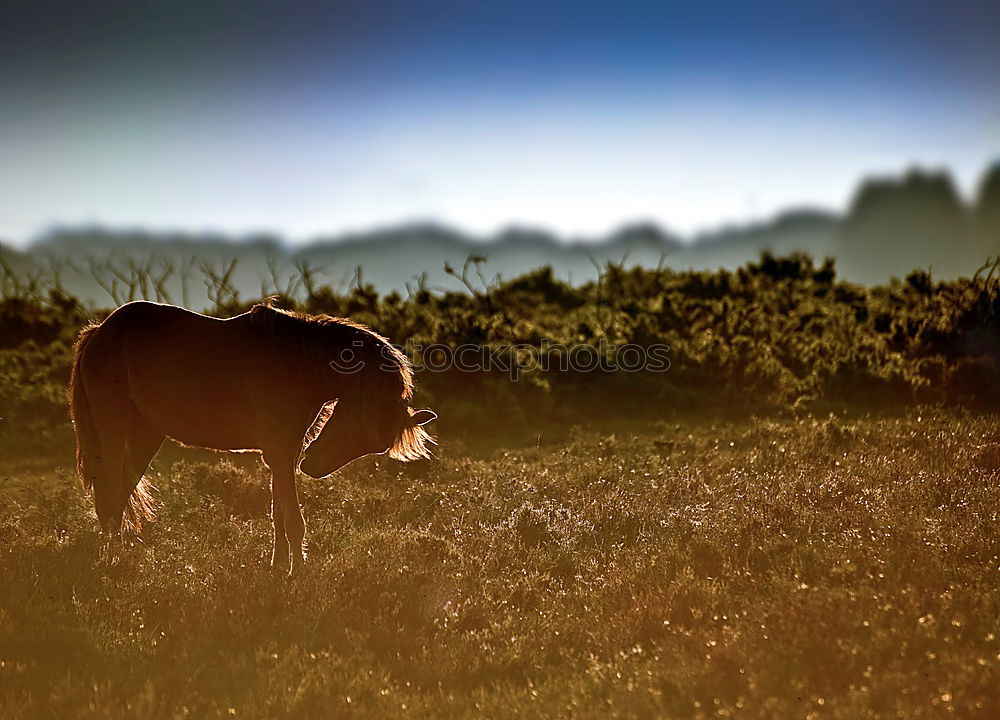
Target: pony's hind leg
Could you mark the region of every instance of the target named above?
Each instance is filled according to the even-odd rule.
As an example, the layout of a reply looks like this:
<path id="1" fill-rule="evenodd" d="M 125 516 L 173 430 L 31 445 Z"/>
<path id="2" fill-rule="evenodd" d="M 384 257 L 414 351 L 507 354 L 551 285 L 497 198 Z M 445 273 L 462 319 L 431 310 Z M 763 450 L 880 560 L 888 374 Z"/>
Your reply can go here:
<path id="1" fill-rule="evenodd" d="M 132 494 L 155 449 L 149 429 L 130 400 L 121 394 L 119 382 L 109 383 L 105 377 L 105 386 L 97 392 L 92 392 L 90 397 L 101 397 L 102 403 L 92 403 L 92 411 L 99 436 L 99 450 L 96 476 L 93 481 L 93 490 L 95 507 L 102 529 L 108 533 L 116 534 L 121 531 Z M 141 465 L 141 469 L 136 475 L 135 470 Z"/>
<path id="2" fill-rule="evenodd" d="M 133 407 L 126 393 L 127 371 L 121 359 L 118 339 L 102 326 L 83 335 L 77 350 L 73 372 L 73 412 L 77 430 L 81 471 L 85 471 L 84 484 L 92 490 L 95 508 L 102 528 L 106 533 L 115 534 L 120 533 L 125 504 L 123 493 L 123 478 L 125 473 L 126 445 Z"/>
<path id="3" fill-rule="evenodd" d="M 101 431 L 100 453 L 97 457 L 98 463 L 98 471 L 93 483 L 93 493 L 96 512 L 103 531 L 112 534 L 118 534 L 121 529 L 127 497 L 123 489 L 123 484 L 126 443 L 124 432 L 116 432 L 105 426 Z"/>
<path id="4" fill-rule="evenodd" d="M 134 531 L 140 530 L 142 521 L 151 519 L 153 512 L 152 501 L 147 485 L 143 480 L 143 476 L 155 454 L 163 443 L 165 436 L 157 431 L 148 424 L 138 411 L 134 407 L 126 441 L 126 457 L 124 467 L 125 474 L 122 487 L 126 519 Z"/>

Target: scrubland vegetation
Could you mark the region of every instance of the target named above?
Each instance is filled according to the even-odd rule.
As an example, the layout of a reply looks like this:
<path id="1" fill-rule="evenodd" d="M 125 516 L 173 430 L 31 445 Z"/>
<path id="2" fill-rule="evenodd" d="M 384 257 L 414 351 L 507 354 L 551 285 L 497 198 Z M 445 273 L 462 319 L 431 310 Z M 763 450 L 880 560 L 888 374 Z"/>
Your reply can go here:
<path id="1" fill-rule="evenodd" d="M 161 510 L 129 548 L 106 547 L 75 476 L 64 388 L 74 336 L 95 312 L 43 282 L 26 287 L 9 275 L 0 312 L 0 697 L 5 717 L 587 717 L 882 718 L 993 717 L 1000 706 L 1000 464 L 998 287 L 989 268 L 974 278 L 938 283 L 923 272 L 869 289 L 838 281 L 832 263 L 768 256 L 736 272 L 700 273 L 607 267 L 599 282 L 572 288 L 544 270 L 501 284 L 479 280 L 470 264 L 468 293 L 439 294 L 416 285 L 407 296 L 381 296 L 361 281 L 342 294 L 318 283 L 278 298 L 281 305 L 353 317 L 402 342 L 539 347 L 542 343 L 670 345 L 668 373 L 529 372 L 513 383 L 506 372 L 418 372 L 419 399 L 440 411 L 438 459 L 409 465 L 366 458 L 325 481 L 301 478 L 311 552 L 306 570 L 290 580 L 270 573 L 267 478 L 255 458 L 165 447 L 150 470 Z M 220 292 L 213 313 L 230 314 L 248 306 L 238 295 Z"/>

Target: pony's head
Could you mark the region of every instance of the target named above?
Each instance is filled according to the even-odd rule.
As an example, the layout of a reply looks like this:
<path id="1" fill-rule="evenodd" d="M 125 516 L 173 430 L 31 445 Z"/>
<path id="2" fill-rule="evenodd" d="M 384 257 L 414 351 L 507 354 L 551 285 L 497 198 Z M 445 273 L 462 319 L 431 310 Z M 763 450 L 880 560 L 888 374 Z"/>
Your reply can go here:
<path id="1" fill-rule="evenodd" d="M 355 459 L 372 454 L 386 454 L 395 459 L 406 462 L 431 457 L 428 445 L 434 442 L 423 426 L 438 417 L 429 409 L 414 410 L 411 406 L 413 393 L 412 370 L 406 357 L 383 338 L 365 329 L 365 343 L 360 352 L 364 361 L 359 370 L 345 376 L 345 384 L 335 403 L 324 406 L 306 437 L 306 445 L 300 464 L 301 471 L 316 478 L 329 475 Z"/>
<path id="2" fill-rule="evenodd" d="M 423 427 L 438 416 L 430 409 L 415 410 L 401 402 L 384 409 L 377 418 L 362 419 L 349 404 L 343 405 L 339 401 L 334 407 L 326 410 L 327 419 L 319 418 L 317 424 L 323 424 L 314 433 L 314 439 L 307 445 L 300 463 L 300 469 L 309 476 L 318 478 L 328 476 L 355 459 L 372 454 L 385 454 L 400 461 L 411 461 L 430 457 L 429 445 L 433 440 Z"/>

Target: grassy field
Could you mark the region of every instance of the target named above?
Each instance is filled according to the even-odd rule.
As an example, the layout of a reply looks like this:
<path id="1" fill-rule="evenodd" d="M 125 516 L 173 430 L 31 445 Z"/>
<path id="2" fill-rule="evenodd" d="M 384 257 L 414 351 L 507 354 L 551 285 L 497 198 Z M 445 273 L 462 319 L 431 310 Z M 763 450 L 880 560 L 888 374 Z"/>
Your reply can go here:
<path id="1" fill-rule="evenodd" d="M 71 470 L 69 451 L 0 460 L 0 703 L 4 718 L 411 717 L 575 717 L 892 718 L 995 717 L 1000 705 L 1000 419 L 925 407 L 890 416 L 671 416 L 657 421 L 600 422 L 519 442 L 481 440 L 476 447 L 445 437 L 435 462 L 405 466 L 389 461 L 360 461 L 326 482 L 302 479 L 311 554 L 308 569 L 292 580 L 272 577 L 265 562 L 270 540 L 265 476 L 254 458 L 165 449 L 154 466 L 161 510 L 139 544 L 110 554 L 102 547 L 95 520 Z"/>

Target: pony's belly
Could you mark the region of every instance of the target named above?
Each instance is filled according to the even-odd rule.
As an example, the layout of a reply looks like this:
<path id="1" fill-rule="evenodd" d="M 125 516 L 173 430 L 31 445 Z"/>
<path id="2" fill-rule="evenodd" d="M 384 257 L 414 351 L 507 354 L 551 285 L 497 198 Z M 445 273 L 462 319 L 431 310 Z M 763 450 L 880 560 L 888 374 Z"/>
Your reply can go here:
<path id="1" fill-rule="evenodd" d="M 220 450 L 259 449 L 259 444 L 255 433 L 245 425 L 245 415 L 233 415 L 218 411 L 213 403 L 207 402 L 200 406 L 196 403 L 168 406 L 164 404 L 146 402 L 140 409 L 148 422 L 169 437 L 183 444 Z"/>
<path id="2" fill-rule="evenodd" d="M 234 380 L 205 372 L 201 368 L 185 367 L 183 362 L 178 362 L 173 369 L 177 372 L 169 373 L 160 368 L 147 368 L 133 373 L 130 384 L 130 394 L 133 401 L 147 421 L 165 435 L 184 444 L 222 450 L 256 448 L 257 435 L 248 421 L 252 412 Z"/>
<path id="3" fill-rule="evenodd" d="M 166 432 L 166 435 L 171 439 L 184 445 L 222 451 L 250 451 L 259 450 L 258 444 L 248 439 L 222 433 L 193 433 L 189 432 L 175 433 Z"/>

